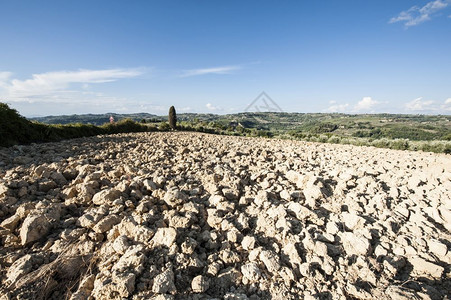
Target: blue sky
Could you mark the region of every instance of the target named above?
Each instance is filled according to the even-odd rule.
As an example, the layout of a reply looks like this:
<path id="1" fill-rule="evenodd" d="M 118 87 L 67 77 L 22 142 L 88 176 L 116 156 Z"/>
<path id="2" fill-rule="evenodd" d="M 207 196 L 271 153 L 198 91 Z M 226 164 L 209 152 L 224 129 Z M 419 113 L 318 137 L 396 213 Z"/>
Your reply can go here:
<path id="1" fill-rule="evenodd" d="M 451 0 L 345 1 L 206 1 L 83 1 L 0 1 L 0 101 L 8 103 L 25 116 L 116 112 L 120 113 L 145 112 L 161 115 L 166 114 L 169 106 L 174 105 L 178 112 L 209 112 L 221 114 L 241 112 L 264 90 L 283 110 L 288 112 L 407 113 L 451 114 Z"/>

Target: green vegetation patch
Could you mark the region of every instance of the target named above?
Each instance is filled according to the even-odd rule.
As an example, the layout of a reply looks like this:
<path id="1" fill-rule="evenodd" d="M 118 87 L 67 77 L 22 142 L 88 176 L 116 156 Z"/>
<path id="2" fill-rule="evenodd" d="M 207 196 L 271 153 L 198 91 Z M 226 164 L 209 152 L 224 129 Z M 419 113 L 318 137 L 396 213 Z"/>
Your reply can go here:
<path id="1" fill-rule="evenodd" d="M 62 125 L 46 124 L 36 122 L 32 122 L 23 117 L 15 110 L 11 108 L 5 103 L 0 103 L 0 146 L 7 147 L 18 144 L 26 144 L 40 142 L 50 142 L 59 141 L 64 139 L 68 139 L 106 134 L 153 131 L 158 130 L 156 126 L 138 123 L 130 119 L 123 119 L 118 122 L 105 124 L 101 126 L 97 126 L 89 124 L 83 124 L 79 123 Z"/>
<path id="2" fill-rule="evenodd" d="M 177 129 L 184 131 L 194 131 L 214 134 L 240 136 L 290 139 L 339 144 L 350 144 L 358 146 L 370 146 L 402 150 L 416 150 L 441 153 L 451 153 L 451 116 L 408 115 L 390 114 L 361 115 L 331 114 L 277 113 L 271 112 L 251 113 L 250 112 L 226 115 L 202 114 L 189 113 L 185 114 L 177 114 Z M 39 118 L 43 123 L 28 120 L 4 103 L 0 103 L 0 146 L 10 146 L 16 144 L 25 144 L 35 142 L 45 142 L 103 134 L 154 131 L 167 131 L 172 130 L 167 117 L 141 113 L 128 115 L 109 114 L 99 115 L 79 115 L 65 116 L 70 120 L 76 120 L 81 122 L 67 124 L 64 116 Z M 120 121 L 111 123 L 103 123 L 111 116 Z M 60 120 L 65 125 L 57 124 L 43 124 Z M 102 121 L 103 126 L 90 125 Z"/>

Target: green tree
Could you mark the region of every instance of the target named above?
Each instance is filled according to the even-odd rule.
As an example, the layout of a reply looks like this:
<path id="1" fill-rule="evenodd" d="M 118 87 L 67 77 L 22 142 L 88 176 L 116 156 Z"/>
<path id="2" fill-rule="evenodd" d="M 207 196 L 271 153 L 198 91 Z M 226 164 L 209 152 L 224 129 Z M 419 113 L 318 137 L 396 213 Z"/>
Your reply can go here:
<path id="1" fill-rule="evenodd" d="M 171 128 L 171 129 L 175 130 L 176 128 L 177 117 L 176 116 L 176 111 L 174 107 L 175 106 L 171 106 L 169 110 L 169 114 L 168 118 L 169 124 Z"/>

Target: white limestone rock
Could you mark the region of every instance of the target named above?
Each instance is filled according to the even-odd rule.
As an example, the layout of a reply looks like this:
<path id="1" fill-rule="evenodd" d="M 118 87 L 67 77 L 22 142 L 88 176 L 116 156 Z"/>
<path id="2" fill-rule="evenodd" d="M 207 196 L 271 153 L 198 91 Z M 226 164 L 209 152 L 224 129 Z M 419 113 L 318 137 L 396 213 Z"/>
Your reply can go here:
<path id="1" fill-rule="evenodd" d="M 345 232 L 341 234 L 342 244 L 346 253 L 348 256 L 357 255 L 368 255 L 371 251 L 371 245 L 368 239 L 360 235 L 357 235 L 353 233 L 349 232 Z"/>
<path id="2" fill-rule="evenodd" d="M 50 223 L 45 215 L 28 215 L 24 221 L 21 227 L 20 232 L 20 236 L 22 245 L 26 245 L 26 244 L 34 242 L 44 237 L 49 231 L 51 227 Z"/>
<path id="3" fill-rule="evenodd" d="M 174 274 L 172 270 L 168 269 L 163 272 L 162 273 L 157 275 L 154 279 L 152 290 L 155 293 L 163 294 L 166 293 L 174 293 L 176 292 L 176 288 L 174 282 Z"/>
<path id="4" fill-rule="evenodd" d="M 120 197 L 121 193 L 121 192 L 115 189 L 105 189 L 95 194 L 92 199 L 92 202 L 97 205 L 105 205 L 103 204 L 111 205 L 111 203 L 115 200 Z"/>

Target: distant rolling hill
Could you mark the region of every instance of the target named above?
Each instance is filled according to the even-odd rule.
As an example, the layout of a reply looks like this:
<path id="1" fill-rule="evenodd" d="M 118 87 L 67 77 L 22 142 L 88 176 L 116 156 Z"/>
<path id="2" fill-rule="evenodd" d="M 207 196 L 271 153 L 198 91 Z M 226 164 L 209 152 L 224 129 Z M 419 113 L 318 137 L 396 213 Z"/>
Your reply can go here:
<path id="1" fill-rule="evenodd" d="M 243 128 L 261 130 L 269 132 L 271 137 L 287 134 L 296 137 L 307 134 L 325 134 L 346 137 L 358 137 L 374 139 L 386 138 L 393 139 L 406 139 L 419 141 L 424 140 L 451 140 L 451 115 L 416 115 L 394 114 L 349 114 L 327 113 L 288 113 L 266 112 L 255 113 L 248 112 L 225 115 L 188 113 L 177 114 L 178 122 L 188 122 L 192 125 L 199 125 L 225 129 L 238 126 Z M 108 123 L 111 115 L 117 121 L 126 118 L 139 122 L 143 120 L 148 123 L 167 121 L 167 116 L 159 116 L 152 114 L 145 113 L 125 114 L 107 113 L 103 114 L 72 115 L 39 117 L 29 119 L 48 124 L 61 124 L 78 123 L 98 125 Z"/>
<path id="2" fill-rule="evenodd" d="M 144 119 L 147 121 L 160 121 L 164 119 L 153 114 L 143 113 L 127 114 L 107 113 L 104 114 L 93 114 L 71 115 L 51 116 L 28 118 L 31 120 L 47 124 L 64 124 L 77 123 L 97 125 L 101 125 L 109 122 L 110 116 L 112 116 L 117 121 L 127 118 L 131 119 L 138 122 Z"/>

